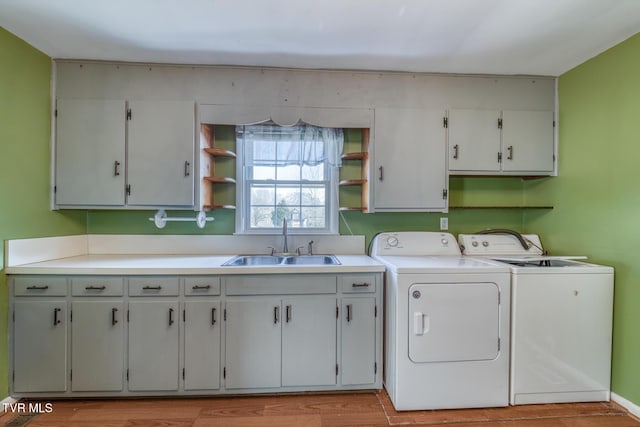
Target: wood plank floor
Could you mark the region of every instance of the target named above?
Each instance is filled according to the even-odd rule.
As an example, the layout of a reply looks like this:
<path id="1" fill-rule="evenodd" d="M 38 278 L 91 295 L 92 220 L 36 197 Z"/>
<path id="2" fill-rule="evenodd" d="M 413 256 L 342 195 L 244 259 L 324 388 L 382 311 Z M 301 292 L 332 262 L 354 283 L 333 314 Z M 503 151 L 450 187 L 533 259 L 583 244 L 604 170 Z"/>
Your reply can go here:
<path id="1" fill-rule="evenodd" d="M 594 403 L 531 405 L 502 408 L 395 412 L 386 391 L 374 393 L 312 394 L 280 396 L 252 396 L 173 399 L 82 400 L 52 401 L 54 411 L 38 415 L 27 423 L 28 427 L 154 427 L 323 427 L 327 426 L 344 427 L 422 426 L 475 427 L 640 427 L 640 422 L 613 403 Z M 5 413 L 0 416 L 0 425 L 5 425 L 15 418 L 15 414 Z"/>

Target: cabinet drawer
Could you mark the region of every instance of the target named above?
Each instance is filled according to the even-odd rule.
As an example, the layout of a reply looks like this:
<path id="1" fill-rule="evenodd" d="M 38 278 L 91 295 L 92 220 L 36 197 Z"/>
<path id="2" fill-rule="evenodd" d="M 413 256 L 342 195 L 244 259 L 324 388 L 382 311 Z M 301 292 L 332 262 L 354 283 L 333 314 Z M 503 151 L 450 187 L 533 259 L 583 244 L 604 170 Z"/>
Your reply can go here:
<path id="1" fill-rule="evenodd" d="M 67 279 L 64 277 L 56 277 L 38 276 L 36 277 L 13 277 L 14 296 L 67 296 Z"/>
<path id="2" fill-rule="evenodd" d="M 220 277 L 202 276 L 204 277 L 188 277 L 184 279 L 184 295 L 187 296 L 216 295 L 220 295 Z"/>
<path id="3" fill-rule="evenodd" d="M 179 277 L 151 277 L 141 277 L 129 278 L 129 296 L 179 296 Z"/>
<path id="4" fill-rule="evenodd" d="M 93 277 L 74 277 L 70 279 L 71 285 L 71 292 L 73 296 L 123 296 L 123 278 L 119 277 L 113 277 L 95 276 Z"/>
<path id="5" fill-rule="evenodd" d="M 360 275 L 350 275 L 340 276 L 340 280 L 342 284 L 342 293 L 372 293 L 376 291 L 376 276 L 372 274 L 362 274 Z"/>
<path id="6" fill-rule="evenodd" d="M 337 277 L 332 275 L 257 275 L 255 276 L 233 276 L 224 278 L 227 295 L 258 295 L 281 294 L 326 294 L 335 293 L 337 288 Z"/>

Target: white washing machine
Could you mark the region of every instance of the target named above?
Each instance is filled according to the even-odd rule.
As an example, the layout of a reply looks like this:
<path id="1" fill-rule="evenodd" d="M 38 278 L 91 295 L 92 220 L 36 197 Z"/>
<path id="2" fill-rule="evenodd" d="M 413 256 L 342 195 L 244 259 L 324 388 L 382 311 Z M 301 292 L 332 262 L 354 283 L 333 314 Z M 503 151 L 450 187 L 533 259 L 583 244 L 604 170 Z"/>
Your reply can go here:
<path id="1" fill-rule="evenodd" d="M 382 233 L 374 238 L 371 256 L 386 265 L 385 282 L 385 386 L 396 410 L 412 410 L 508 406 L 510 294 L 509 270 L 506 266 L 484 259 L 473 259 L 462 256 L 454 236 L 447 233 L 425 232 Z"/>
<path id="2" fill-rule="evenodd" d="M 518 404 L 603 401 L 610 400 L 610 379 L 613 302 L 613 268 L 579 261 L 579 257 L 546 256 L 538 235 L 517 236 L 516 234 L 491 234 L 459 235 L 459 241 L 464 253 L 474 257 L 481 256 L 507 263 L 511 267 L 512 285 L 510 404 Z"/>

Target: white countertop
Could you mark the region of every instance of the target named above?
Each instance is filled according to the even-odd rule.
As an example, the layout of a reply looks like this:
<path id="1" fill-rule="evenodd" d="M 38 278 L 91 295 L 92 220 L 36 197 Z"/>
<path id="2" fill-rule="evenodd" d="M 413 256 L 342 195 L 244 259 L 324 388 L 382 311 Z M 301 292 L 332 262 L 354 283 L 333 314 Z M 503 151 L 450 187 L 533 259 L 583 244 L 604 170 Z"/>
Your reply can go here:
<path id="1" fill-rule="evenodd" d="M 254 266 L 220 266 L 235 255 L 204 255 L 200 254 L 190 255 L 186 254 L 174 255 L 151 254 L 147 255 L 135 254 L 88 254 L 6 267 L 5 274 L 90 275 L 168 275 L 172 274 L 191 275 L 266 274 L 340 273 L 382 272 L 386 269 L 382 264 L 365 255 L 336 255 L 341 265 L 276 265 Z"/>

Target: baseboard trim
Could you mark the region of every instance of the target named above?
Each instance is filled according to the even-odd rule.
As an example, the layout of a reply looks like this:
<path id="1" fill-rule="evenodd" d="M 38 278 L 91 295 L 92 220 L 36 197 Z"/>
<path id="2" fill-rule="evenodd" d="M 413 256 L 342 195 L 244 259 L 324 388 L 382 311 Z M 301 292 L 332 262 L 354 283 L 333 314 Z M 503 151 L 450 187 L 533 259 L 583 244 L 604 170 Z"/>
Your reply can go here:
<path id="1" fill-rule="evenodd" d="M 640 419 L 640 406 L 639 406 L 632 402 L 617 394 L 613 392 L 611 394 L 611 400 L 625 409 L 631 414 L 636 417 Z"/>
<path id="2" fill-rule="evenodd" d="M 8 412 L 5 408 L 7 408 L 12 404 L 16 403 L 18 400 L 10 396 L 8 396 L 3 399 L 0 402 L 1 407 L 0 408 L 0 417 L 4 415 Z"/>

